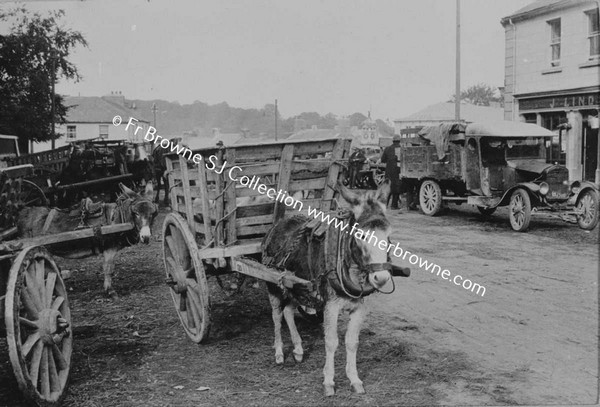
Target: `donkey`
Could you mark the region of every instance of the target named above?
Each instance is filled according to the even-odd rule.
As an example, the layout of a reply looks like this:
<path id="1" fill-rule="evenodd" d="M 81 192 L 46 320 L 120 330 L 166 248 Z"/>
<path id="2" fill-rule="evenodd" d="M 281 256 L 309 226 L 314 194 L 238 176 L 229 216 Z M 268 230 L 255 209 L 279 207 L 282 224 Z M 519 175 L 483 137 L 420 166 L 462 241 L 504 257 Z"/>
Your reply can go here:
<path id="1" fill-rule="evenodd" d="M 114 269 L 114 261 L 118 251 L 140 241 L 146 244 L 150 242 L 152 223 L 158 212 L 158 208 L 152 201 L 153 190 L 152 183 L 147 183 L 145 192 L 141 195 L 133 191 L 120 182 L 119 186 L 122 192 L 115 203 L 92 203 L 89 198 L 82 200 L 81 210 L 67 211 L 44 207 L 26 207 L 19 212 L 17 227 L 20 238 L 24 238 L 76 230 L 79 226 L 93 227 L 131 222 L 134 226 L 132 231 L 117 236 L 111 235 L 109 239 L 103 240 L 95 240 L 91 245 L 87 242 L 83 244 L 69 242 L 53 245 L 48 248 L 52 253 L 61 257 L 79 259 L 92 256 L 102 252 L 104 257 L 103 267 L 104 279 L 104 291 L 109 296 L 116 297 L 116 293 L 112 287 L 112 277 Z"/>
<path id="2" fill-rule="evenodd" d="M 325 396 L 335 395 L 334 380 L 334 355 L 338 346 L 337 318 L 343 309 L 349 309 L 350 318 L 345 336 L 346 354 L 346 374 L 355 393 L 364 393 L 363 383 L 358 376 L 356 365 L 356 356 L 359 340 L 359 332 L 366 313 L 364 297 L 375 291 L 379 291 L 391 278 L 388 252 L 381 249 L 377 242 L 387 241 L 392 229 L 386 217 L 386 203 L 390 190 L 389 182 L 382 184 L 378 190 L 360 194 L 351 191 L 338 182 L 337 188 L 343 197 L 352 207 L 343 220 L 347 228 L 327 225 L 323 222 L 316 230 L 309 227 L 315 223 L 303 215 L 295 215 L 276 222 L 263 241 L 262 249 L 263 263 L 269 266 L 287 270 L 313 283 L 313 293 L 301 288 L 286 289 L 281 285 L 267 283 L 275 330 L 275 360 L 278 365 L 284 362 L 281 333 L 282 315 L 286 320 L 294 346 L 293 354 L 296 361 L 301 362 L 303 358 L 302 342 L 294 321 L 294 310 L 299 304 L 323 310 L 324 318 L 323 322 L 326 350 L 326 359 L 323 371 Z M 362 239 L 366 231 L 377 238 L 375 244 Z"/>

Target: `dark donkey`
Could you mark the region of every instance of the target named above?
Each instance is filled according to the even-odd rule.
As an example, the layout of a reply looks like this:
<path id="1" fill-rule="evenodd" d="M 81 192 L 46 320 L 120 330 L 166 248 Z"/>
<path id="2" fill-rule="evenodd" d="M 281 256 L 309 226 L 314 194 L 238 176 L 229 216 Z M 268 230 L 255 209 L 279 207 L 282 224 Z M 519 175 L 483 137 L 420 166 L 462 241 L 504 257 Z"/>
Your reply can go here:
<path id="1" fill-rule="evenodd" d="M 357 374 L 356 356 L 359 340 L 359 333 L 366 311 L 364 303 L 364 297 L 382 288 L 391 278 L 391 267 L 388 251 L 381 249 L 377 242 L 387 242 L 392 229 L 385 213 L 386 203 L 391 187 L 387 181 L 376 191 L 370 191 L 365 194 L 357 194 L 338 183 L 338 190 L 352 208 L 342 217 L 346 227 L 321 224 L 315 229 L 310 227 L 316 222 L 302 215 L 285 218 L 277 222 L 267 235 L 263 243 L 263 262 L 269 266 L 287 270 L 313 283 L 313 292 L 298 288 L 288 290 L 271 283 L 267 284 L 275 328 L 275 357 L 277 365 L 284 362 L 282 346 L 281 329 L 282 315 L 286 320 L 294 346 L 293 353 L 297 362 L 303 361 L 303 350 L 301 340 L 294 321 L 294 309 L 299 305 L 323 309 L 326 352 L 326 359 L 323 371 L 325 393 L 328 397 L 334 394 L 334 355 L 338 345 L 337 321 L 339 313 L 346 308 L 351 313 L 345 337 L 346 353 L 346 373 L 356 393 L 364 393 L 363 385 Z M 376 238 L 375 244 L 362 238 L 367 233 Z"/>
<path id="2" fill-rule="evenodd" d="M 104 274 L 104 289 L 107 295 L 115 296 L 116 294 L 112 288 L 112 277 L 114 269 L 114 260 L 119 250 L 140 241 L 146 244 L 150 241 L 152 223 L 158 212 L 158 208 L 152 201 L 153 190 L 150 182 L 142 196 L 119 183 L 122 193 L 118 198 L 116 203 L 93 203 L 89 199 L 83 199 L 80 210 L 66 211 L 44 207 L 27 207 L 20 211 L 17 225 L 20 238 L 34 237 L 41 235 L 72 231 L 82 226 L 91 227 L 131 222 L 134 226 L 133 230 L 117 237 L 113 235 L 105 241 L 95 242 L 91 247 L 88 243 L 78 245 L 71 242 L 48 247 L 52 253 L 65 258 L 84 258 L 97 254 L 97 249 L 104 254 L 103 270 Z"/>

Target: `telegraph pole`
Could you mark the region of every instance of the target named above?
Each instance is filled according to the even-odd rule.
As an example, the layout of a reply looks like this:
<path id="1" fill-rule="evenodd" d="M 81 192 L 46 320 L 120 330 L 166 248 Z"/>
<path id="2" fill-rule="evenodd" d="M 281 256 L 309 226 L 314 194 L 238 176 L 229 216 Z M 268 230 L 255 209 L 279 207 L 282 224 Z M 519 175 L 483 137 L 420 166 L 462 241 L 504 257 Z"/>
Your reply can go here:
<path id="1" fill-rule="evenodd" d="M 277 117 L 278 116 L 277 99 L 275 99 L 275 141 L 279 140 L 278 139 L 278 135 L 277 126 L 278 122 Z"/>
<path id="2" fill-rule="evenodd" d="M 455 97 L 455 118 L 457 121 L 460 120 L 460 63 L 460 0 L 456 0 L 456 74 Z"/>
<path id="3" fill-rule="evenodd" d="M 52 88 L 51 111 L 51 124 L 52 128 L 51 139 L 51 149 L 54 150 L 55 148 L 55 88 L 56 72 L 55 74 L 56 66 L 56 54 L 54 49 L 51 54 L 52 62 Z"/>
<path id="4" fill-rule="evenodd" d="M 156 103 L 153 103 L 151 110 L 152 110 L 153 114 L 153 126 L 156 130 L 156 118 L 157 108 Z"/>

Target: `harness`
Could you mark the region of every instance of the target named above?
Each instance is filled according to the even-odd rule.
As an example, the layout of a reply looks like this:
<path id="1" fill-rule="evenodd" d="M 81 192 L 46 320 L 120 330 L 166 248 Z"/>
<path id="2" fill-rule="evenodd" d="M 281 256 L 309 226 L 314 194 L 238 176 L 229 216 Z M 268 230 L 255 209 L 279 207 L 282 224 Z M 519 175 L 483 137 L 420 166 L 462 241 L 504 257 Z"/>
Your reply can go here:
<path id="1" fill-rule="evenodd" d="M 294 288 L 294 298 L 304 305 L 321 310 L 327 297 L 327 283 L 340 296 L 355 299 L 361 299 L 379 290 L 368 281 L 369 272 L 392 270 L 390 262 L 373 264 L 363 264 L 354 241 L 349 232 L 343 231 L 318 219 L 304 221 L 297 232 L 280 245 L 285 249 L 272 256 L 267 256 L 264 249 L 272 242 L 274 227 L 269 231 L 263 242 L 263 264 L 279 269 L 284 270 L 290 266 L 290 259 L 304 240 L 306 244 L 306 262 L 313 289 L 311 293 L 303 287 L 298 289 Z M 348 224 L 354 224 L 354 217 L 351 211 L 347 209 L 340 209 L 335 215 L 338 220 L 337 225 L 341 222 Z M 319 267 L 319 259 L 315 257 L 322 253 L 326 267 Z M 322 252 L 315 253 L 314 246 L 323 245 Z M 280 283 L 280 287 L 285 293 L 286 289 Z M 294 217 L 305 219 L 301 214 Z"/>

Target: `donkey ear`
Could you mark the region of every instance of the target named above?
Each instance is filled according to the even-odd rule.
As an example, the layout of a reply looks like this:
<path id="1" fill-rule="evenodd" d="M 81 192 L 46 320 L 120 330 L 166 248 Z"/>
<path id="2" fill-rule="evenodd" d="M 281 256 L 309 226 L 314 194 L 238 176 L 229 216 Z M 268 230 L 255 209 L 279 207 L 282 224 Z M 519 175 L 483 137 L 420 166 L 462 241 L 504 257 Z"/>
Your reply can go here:
<path id="1" fill-rule="evenodd" d="M 119 186 L 123 193 L 128 196 L 133 198 L 134 197 L 138 195 L 137 193 L 130 189 L 122 183 L 119 183 Z"/>
<path id="2" fill-rule="evenodd" d="M 353 206 L 356 206 L 360 204 L 360 196 L 352 191 L 346 187 L 338 180 L 336 187 L 337 191 L 339 191 L 341 195 L 347 202 Z"/>
<path id="3" fill-rule="evenodd" d="M 387 178 L 379 187 L 375 192 L 374 197 L 375 199 L 384 204 L 387 205 L 387 203 L 388 197 L 391 191 L 391 183 Z"/>

